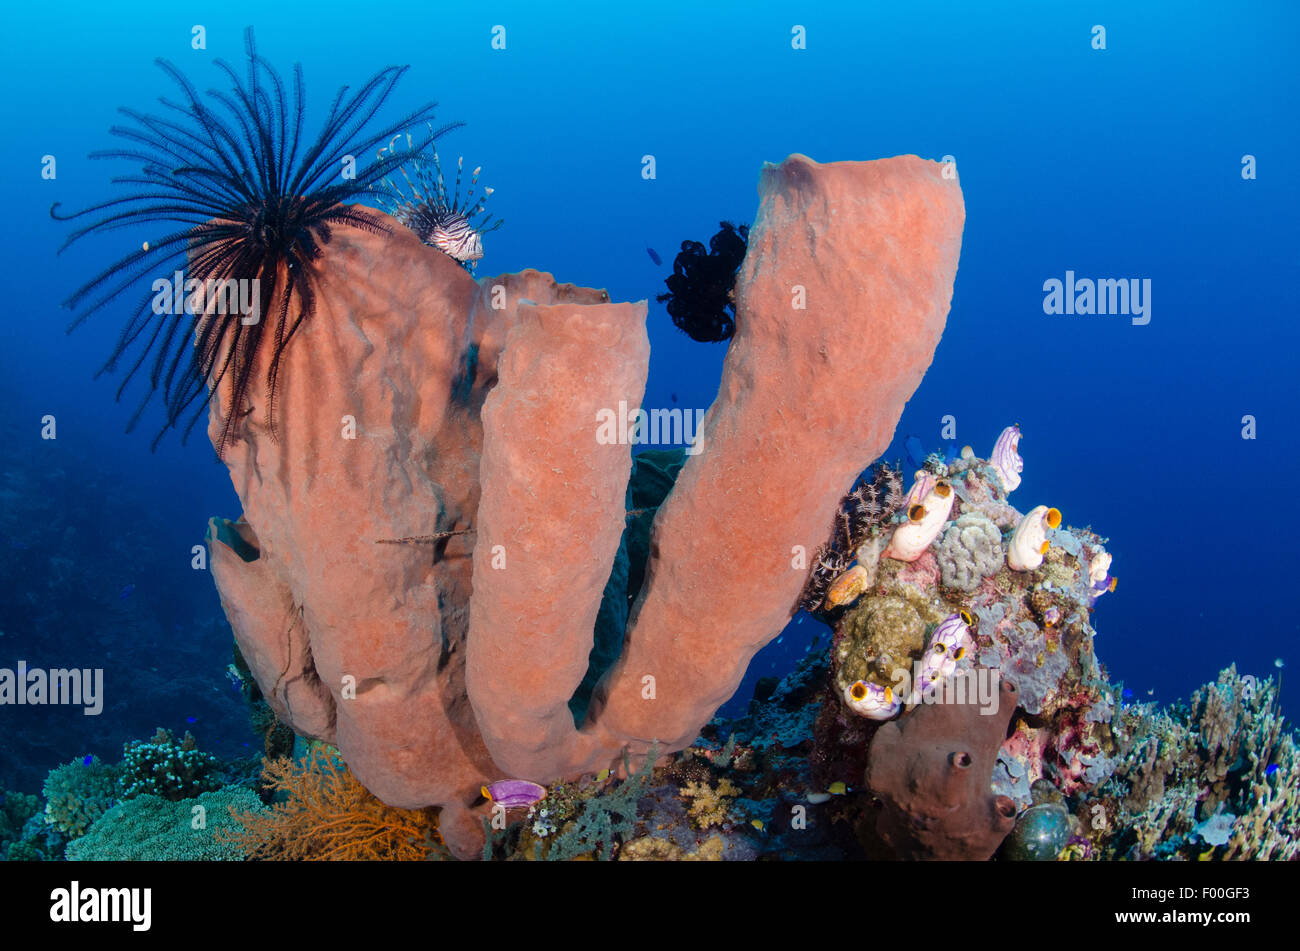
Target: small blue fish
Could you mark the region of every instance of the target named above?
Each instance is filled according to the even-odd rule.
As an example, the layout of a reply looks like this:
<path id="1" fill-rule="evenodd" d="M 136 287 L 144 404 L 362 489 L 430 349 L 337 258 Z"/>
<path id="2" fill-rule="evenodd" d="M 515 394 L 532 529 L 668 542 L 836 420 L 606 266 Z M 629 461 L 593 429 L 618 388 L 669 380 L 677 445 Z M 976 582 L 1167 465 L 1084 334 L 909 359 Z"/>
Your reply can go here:
<path id="1" fill-rule="evenodd" d="M 658 254 L 651 248 L 647 246 L 646 250 L 653 263 L 657 266 L 662 266 L 662 260 Z"/>
<path id="2" fill-rule="evenodd" d="M 82 761 L 84 766 L 89 766 L 93 765 L 94 759 L 93 755 L 86 755 Z"/>
<path id="3" fill-rule="evenodd" d="M 192 724 L 196 722 L 197 718 L 191 716 L 186 718 L 186 723 Z"/>
<path id="4" fill-rule="evenodd" d="M 131 596 L 135 589 L 134 583 L 129 583 L 121 589 L 119 597 L 120 600 L 124 600 Z"/>
<path id="5" fill-rule="evenodd" d="M 1123 700 L 1127 701 L 1131 701 L 1134 696 L 1132 689 L 1125 688 L 1122 692 L 1122 696 Z"/>
<path id="6" fill-rule="evenodd" d="M 1266 776 L 1271 777 L 1276 774 L 1279 768 L 1278 763 L 1272 763 L 1265 769 Z"/>

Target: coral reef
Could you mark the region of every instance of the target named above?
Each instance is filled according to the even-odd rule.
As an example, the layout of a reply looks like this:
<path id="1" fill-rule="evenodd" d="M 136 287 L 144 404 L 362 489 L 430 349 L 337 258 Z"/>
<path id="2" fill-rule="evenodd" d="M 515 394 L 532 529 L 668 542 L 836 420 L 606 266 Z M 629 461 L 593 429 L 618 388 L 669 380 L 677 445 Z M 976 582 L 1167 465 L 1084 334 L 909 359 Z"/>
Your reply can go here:
<path id="1" fill-rule="evenodd" d="M 731 339 L 735 331 L 736 308 L 734 290 L 737 272 L 745 257 L 749 232 L 749 226 L 720 222 L 720 230 L 710 239 L 708 251 L 698 241 L 683 241 L 673 266 L 675 272 L 664 281 L 669 290 L 656 299 L 666 303 L 668 312 L 675 326 L 698 342 L 719 342 Z"/>
<path id="2" fill-rule="evenodd" d="M 119 797 L 119 770 L 116 766 L 105 764 L 96 757 L 91 756 L 69 762 L 51 771 L 48 775 L 43 787 L 45 822 L 71 837 L 83 835 L 91 824 L 111 808 Z"/>
<path id="3" fill-rule="evenodd" d="M 833 628 L 831 685 L 837 708 L 825 707 L 819 721 L 820 744 L 852 764 L 852 749 L 861 742 L 873 743 L 872 768 L 881 769 L 873 745 L 919 716 L 934 719 L 928 706 L 912 710 L 931 691 L 972 668 L 998 674 L 1017 689 L 1016 710 L 1005 712 L 1010 731 L 989 748 L 993 793 L 1016 808 L 1030 807 L 1032 784 L 1045 778 L 1062 794 L 1079 797 L 1103 782 L 1115 766 L 1114 695 L 1092 650 L 1091 616 L 1097 597 L 1097 567 L 1104 576 L 1111 562 L 1101 539 L 1088 530 L 1062 527 L 1059 511 L 1040 505 L 1024 517 L 1008 502 L 1006 485 L 1018 485 L 1024 463 L 1016 451 L 1019 427 L 1009 427 L 997 441 L 998 466 L 980 458 L 968 447 L 951 462 L 931 454 L 888 520 L 867 523 L 853 535 L 839 527 L 826 548 L 842 554 L 821 567 L 848 573 L 864 567 L 867 575 L 842 602 L 805 596 L 804 605 Z M 931 829 L 928 841 L 907 833 L 906 808 L 925 809 L 918 803 L 897 802 L 886 811 L 879 834 L 901 855 L 924 856 L 990 853 L 1009 826 L 995 809 L 993 824 L 976 822 L 986 835 L 973 847 L 955 830 Z M 852 718 L 887 719 L 901 713 L 900 727 L 853 725 Z M 925 525 L 925 517 L 937 510 L 949 519 L 944 526 Z M 982 795 L 969 807 L 987 818 L 990 806 Z M 1059 833 L 1062 816 L 1055 812 L 1043 822 Z M 905 790 L 878 779 L 897 800 Z M 809 590 L 824 591 L 836 584 L 818 585 L 815 572 Z M 944 727 L 955 735 L 962 725 L 954 722 Z M 940 767 L 926 763 L 933 780 Z M 852 781 L 845 769 L 835 778 Z"/>
<path id="4" fill-rule="evenodd" d="M 949 464 L 932 455 L 892 520 L 871 525 L 856 541 L 858 565 L 869 554 L 872 580 L 852 603 L 841 606 L 823 605 L 814 613 L 836 629 L 832 649 L 834 685 L 846 705 L 864 716 L 891 716 L 896 708 L 865 708 L 855 700 L 854 683 L 863 682 L 858 694 L 888 687 L 906 702 L 914 685 L 927 688 L 937 672 L 957 671 L 975 664 L 995 670 L 1018 687 L 1020 709 L 1013 718 L 1011 738 L 997 754 L 993 788 L 1023 807 L 1030 805 L 1030 784 L 1046 775 L 1065 793 L 1082 793 L 1103 781 L 1113 766 L 1112 693 L 1092 650 L 1090 618 L 1096 599 L 1090 569 L 1108 556 L 1099 537 L 1084 529 L 1064 529 L 1057 511 L 1041 505 L 1024 518 L 1008 501 L 997 468 L 968 450 Z M 906 552 L 911 562 L 874 554 L 899 531 L 918 524 L 902 510 L 915 499 L 932 497 L 943 483 L 951 486 L 954 501 L 946 529 L 926 549 Z M 934 664 L 931 657 L 941 625 L 963 612 L 970 618 L 970 649 L 962 659 L 949 654 Z M 1025 547 L 1038 559 L 1038 566 L 1014 568 L 1009 549 L 1018 532 L 1032 542 Z M 1018 475 L 1024 464 L 1017 456 L 1003 463 Z M 1005 432 L 998 442 L 1010 452 Z"/>
<path id="5" fill-rule="evenodd" d="M 120 798 L 124 800 L 147 794 L 175 802 L 220 788 L 222 783 L 217 773 L 219 765 L 215 756 L 198 750 L 195 738 L 188 731 L 178 742 L 170 731 L 159 728 L 150 741 L 131 741 L 125 747 L 119 770 Z"/>
<path id="6" fill-rule="evenodd" d="M 25 827 L 29 821 L 40 814 L 41 809 L 39 797 L 7 790 L 0 788 L 0 859 L 13 860 L 40 859 L 40 855 L 35 851 L 34 846 L 25 832 Z"/>
<path id="7" fill-rule="evenodd" d="M 96 820 L 83 835 L 67 845 L 66 858 L 75 861 L 225 861 L 242 860 L 245 854 L 234 843 L 217 838 L 217 833 L 233 827 L 235 810 L 250 816 L 265 811 L 256 794 L 244 787 L 231 786 L 178 801 L 149 794 L 140 794 L 113 807 Z"/>
<path id="8" fill-rule="evenodd" d="M 145 222 L 169 227 L 73 292 L 78 324 L 128 292 L 137 303 L 104 370 L 129 362 L 121 388 L 140 380 L 163 398 L 168 427 L 203 418 L 244 508 L 239 518 L 210 521 L 211 567 L 239 648 L 229 672 L 265 742 L 262 784 L 229 781 L 247 762 L 221 762 L 165 730 L 126 746 L 120 766 L 88 757 L 50 770 L 40 801 L 7 792 L 0 800 L 0 843 L 8 859 L 412 859 L 477 855 L 515 859 L 986 858 L 1297 858 L 1300 756 L 1278 708 L 1276 686 L 1227 670 L 1181 706 L 1125 705 L 1093 654 L 1093 608 L 1115 585 L 1105 540 L 1042 503 L 1022 513 L 1008 498 L 1021 485 L 1020 426 L 1003 429 L 986 461 L 970 449 L 925 457 L 915 436 L 905 441 L 917 470 L 906 493 L 899 469 L 860 470 L 885 447 L 944 330 L 965 222 L 960 188 L 941 166 L 912 157 L 820 165 L 798 154 L 763 170 L 754 230 L 724 222 L 708 246 L 684 241 L 662 297 L 674 324 L 698 341 L 731 340 L 718 396 L 688 451 L 633 453 L 649 365 L 645 302 L 621 303 L 534 271 L 473 279 L 489 223 L 476 169 L 444 179 L 429 105 L 384 126 L 374 122 L 404 70 L 388 69 L 332 101 L 319 136 L 302 152 L 302 77 L 286 86 L 246 35 L 247 78 L 218 61 L 234 89 L 200 94 L 172 64 L 160 64 L 182 93 L 162 117 L 126 111 L 133 125 L 111 130 L 131 145 L 95 155 L 134 163 L 130 193 L 59 219 L 80 221 L 67 242 Z M 764 679 L 745 717 L 709 720 L 799 605 L 833 629 L 831 644 L 781 680 Z M 158 266 L 180 267 L 166 304 L 135 290 Z M 378 161 L 335 179 L 334 166 L 378 149 Z M 295 749 L 294 731 L 310 741 L 303 759 L 269 755 Z M 345 203 L 374 198 L 393 216 Z M 402 133 L 424 124 L 426 142 Z"/>
<path id="9" fill-rule="evenodd" d="M 1254 859 L 1294 859 L 1300 857 L 1300 756 L 1294 736 L 1277 710 L 1277 683 L 1238 675 L 1235 665 L 1223 670 L 1216 681 L 1195 691 L 1190 702 L 1165 710 L 1146 703 L 1125 706 L 1116 721 L 1122 750 L 1111 778 L 1079 810 L 1098 857 L 1132 859 L 1191 858 Z"/>
<path id="10" fill-rule="evenodd" d="M 646 836 L 633 840 L 622 847 L 618 856 L 619 861 L 721 861 L 726 843 L 722 836 L 715 835 L 708 839 L 693 851 L 687 851 L 669 840 L 652 836 Z"/>
<path id="11" fill-rule="evenodd" d="M 902 407 L 930 361 L 950 300 L 964 215 L 959 187 L 934 164 L 913 157 L 822 165 L 794 156 L 763 171 L 760 206 L 736 288 L 737 334 L 693 455 L 655 516 L 644 583 L 631 610 L 622 655 L 597 686 L 580 729 L 569 705 L 588 672 L 595 622 L 626 521 L 627 445 L 592 443 L 593 410 L 638 405 L 645 369 L 644 310 L 528 272 L 474 281 L 452 261 L 399 230 L 381 239 L 352 228 L 338 232 L 317 265 L 319 319 L 301 330 L 311 341 L 283 353 L 277 404 L 293 441 L 277 443 L 266 423 L 250 416 L 223 455 L 244 506 L 243 521 L 214 524 L 210 564 L 248 667 L 278 716 L 300 733 L 336 743 L 354 774 L 382 800 L 398 807 L 441 806 L 440 831 L 458 856 L 479 854 L 482 782 L 504 774 L 545 783 L 616 764 L 622 748 L 681 750 L 735 688 L 754 653 L 782 630 L 805 579 L 798 557 L 824 536 L 826 514 L 861 468 L 887 444 Z M 223 383 L 214 390 L 211 435 L 216 443 L 239 396 Z M 797 277 L 807 293 L 808 309 L 791 312 L 788 287 Z M 522 434 L 509 409 L 527 410 L 535 428 Z M 754 439 L 777 419 L 781 438 Z M 221 543 L 235 529 L 243 554 Z M 754 518 L 755 492 L 761 492 L 763 518 Z M 818 458 L 812 473 L 794 463 Z"/>
<path id="12" fill-rule="evenodd" d="M 519 846 L 520 853 L 530 858 L 554 861 L 567 861 L 582 857 L 610 860 L 616 857 L 620 843 L 630 840 L 635 830 L 639 800 L 645 794 L 653 773 L 658 748 L 653 746 L 639 769 L 631 774 L 629 761 L 625 758 L 624 767 L 630 774 L 626 780 L 615 783 L 593 795 L 572 799 L 567 806 L 558 806 L 546 825 L 546 835 L 539 834 L 536 823 L 526 829 Z"/>

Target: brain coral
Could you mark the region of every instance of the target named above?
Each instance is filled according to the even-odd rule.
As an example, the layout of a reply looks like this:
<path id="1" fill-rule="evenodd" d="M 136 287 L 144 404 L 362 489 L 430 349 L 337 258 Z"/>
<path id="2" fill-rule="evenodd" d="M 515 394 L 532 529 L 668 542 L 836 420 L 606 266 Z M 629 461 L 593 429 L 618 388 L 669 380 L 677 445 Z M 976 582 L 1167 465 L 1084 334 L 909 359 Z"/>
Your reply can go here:
<path id="1" fill-rule="evenodd" d="M 1004 557 L 1001 532 L 993 522 L 978 512 L 971 511 L 962 515 L 948 527 L 937 549 L 937 558 L 944 586 L 971 593 L 978 588 L 984 578 L 995 574 L 1002 568 Z"/>

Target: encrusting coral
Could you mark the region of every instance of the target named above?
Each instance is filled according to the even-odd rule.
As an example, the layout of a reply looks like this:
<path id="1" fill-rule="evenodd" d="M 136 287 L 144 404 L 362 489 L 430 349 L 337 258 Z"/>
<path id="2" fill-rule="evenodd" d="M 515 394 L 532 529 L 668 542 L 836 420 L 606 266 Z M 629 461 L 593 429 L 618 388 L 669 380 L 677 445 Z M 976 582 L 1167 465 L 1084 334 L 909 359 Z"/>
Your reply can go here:
<path id="1" fill-rule="evenodd" d="M 274 860 L 423 860 L 438 852 L 437 822 L 431 810 L 406 810 L 387 806 L 368 791 L 334 755 L 322 745 L 313 745 L 302 762 L 285 759 L 265 762 L 263 782 L 277 797 L 269 809 L 230 809 L 234 822 L 219 831 L 216 840 L 232 845 L 248 858 Z"/>
<path id="2" fill-rule="evenodd" d="M 726 841 L 720 836 L 716 835 L 711 837 L 692 851 L 688 851 L 668 840 L 652 836 L 646 836 L 633 840 L 622 847 L 618 856 L 618 861 L 721 861 Z"/>

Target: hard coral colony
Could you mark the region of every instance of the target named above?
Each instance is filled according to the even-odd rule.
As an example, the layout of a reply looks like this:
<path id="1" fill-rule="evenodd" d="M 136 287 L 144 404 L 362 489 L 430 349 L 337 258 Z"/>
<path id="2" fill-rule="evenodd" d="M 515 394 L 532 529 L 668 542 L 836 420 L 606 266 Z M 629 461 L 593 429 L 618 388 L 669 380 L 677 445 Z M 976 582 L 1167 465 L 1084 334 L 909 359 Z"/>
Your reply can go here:
<path id="1" fill-rule="evenodd" d="M 1223 765 L 1214 801 L 1254 831 L 1196 810 L 1197 773 L 1169 777 L 1189 800 L 1179 816 L 1153 815 L 1151 750 L 1193 743 L 1188 725 L 1146 734 L 1106 681 L 1092 648 L 1095 600 L 1114 585 L 1104 540 L 1042 504 L 1022 515 L 1008 500 L 1021 483 L 1020 427 L 1003 430 L 986 461 L 968 447 L 952 462 L 931 455 L 909 484 L 888 464 L 860 474 L 885 448 L 945 329 L 965 221 L 961 187 L 938 164 L 913 157 L 819 164 L 799 154 L 763 168 L 753 229 L 725 224 L 710 245 L 684 244 L 666 295 L 672 320 L 698 340 L 734 339 L 695 454 L 670 466 L 637 561 L 630 553 L 633 461 L 626 449 L 592 439 L 592 421 L 609 405 L 641 406 L 650 361 L 645 307 L 532 270 L 474 280 L 490 221 L 475 168 L 462 198 L 463 161 L 448 189 L 433 143 L 454 126 L 433 127 L 431 105 L 386 124 L 374 121 L 403 71 L 384 69 L 352 95 L 340 92 L 313 144 L 303 135 L 301 71 L 290 86 L 258 55 L 249 32 L 246 76 L 219 62 L 233 89 L 201 97 L 173 65 L 161 63 L 184 95 L 166 119 L 130 111 L 132 148 L 102 154 L 141 163 L 141 190 L 73 216 L 104 214 L 68 239 L 136 222 L 173 228 L 90 280 L 71 299 L 83 321 L 159 267 L 183 266 L 197 289 L 226 280 L 255 282 L 255 323 L 198 295 L 183 324 L 139 307 L 105 369 L 138 352 L 122 386 L 147 366 L 150 393 L 162 389 L 169 425 L 207 406 L 210 436 L 244 508 L 240 518 L 210 523 L 211 569 L 245 669 L 277 720 L 313 746 L 305 758 L 269 760 L 262 780 L 220 781 L 213 761 L 165 732 L 127 750 L 122 770 L 168 763 L 167 780 L 136 779 L 119 793 L 115 773 L 63 766 L 47 790 L 49 824 L 82 845 L 68 854 L 120 849 L 104 822 L 171 822 L 168 803 L 206 795 L 230 801 L 231 822 L 184 854 L 292 858 L 429 856 L 546 858 L 871 857 L 983 859 L 1016 858 L 1152 853 L 1154 827 L 1247 855 L 1265 831 L 1296 824 L 1296 798 L 1271 785 L 1270 763 L 1296 773 L 1295 755 L 1270 709 L 1209 696 L 1201 720 L 1230 722 L 1253 740 L 1249 778 Z M 715 715 L 751 662 L 802 606 L 834 630 L 830 650 L 764 690 L 722 744 Z M 1099 796 L 1121 804 L 1136 834 L 1088 837 L 1068 810 Z M 800 842 L 785 833 L 794 807 L 820 809 L 824 832 Z M 352 178 L 333 181 L 342 155 L 378 155 Z M 350 418 L 365 438 L 338 443 L 339 419 Z M 283 798 L 268 810 L 248 798 L 250 788 Z M 792 314 L 788 293 L 797 282 L 810 306 Z M 617 646 L 597 665 L 596 629 Z M 1247 815 L 1251 785 L 1273 797 Z M 27 852 L 59 847 L 31 838 L 15 839 Z M 343 203 L 369 197 L 392 214 Z M 811 570 L 789 556 L 815 549 Z"/>

